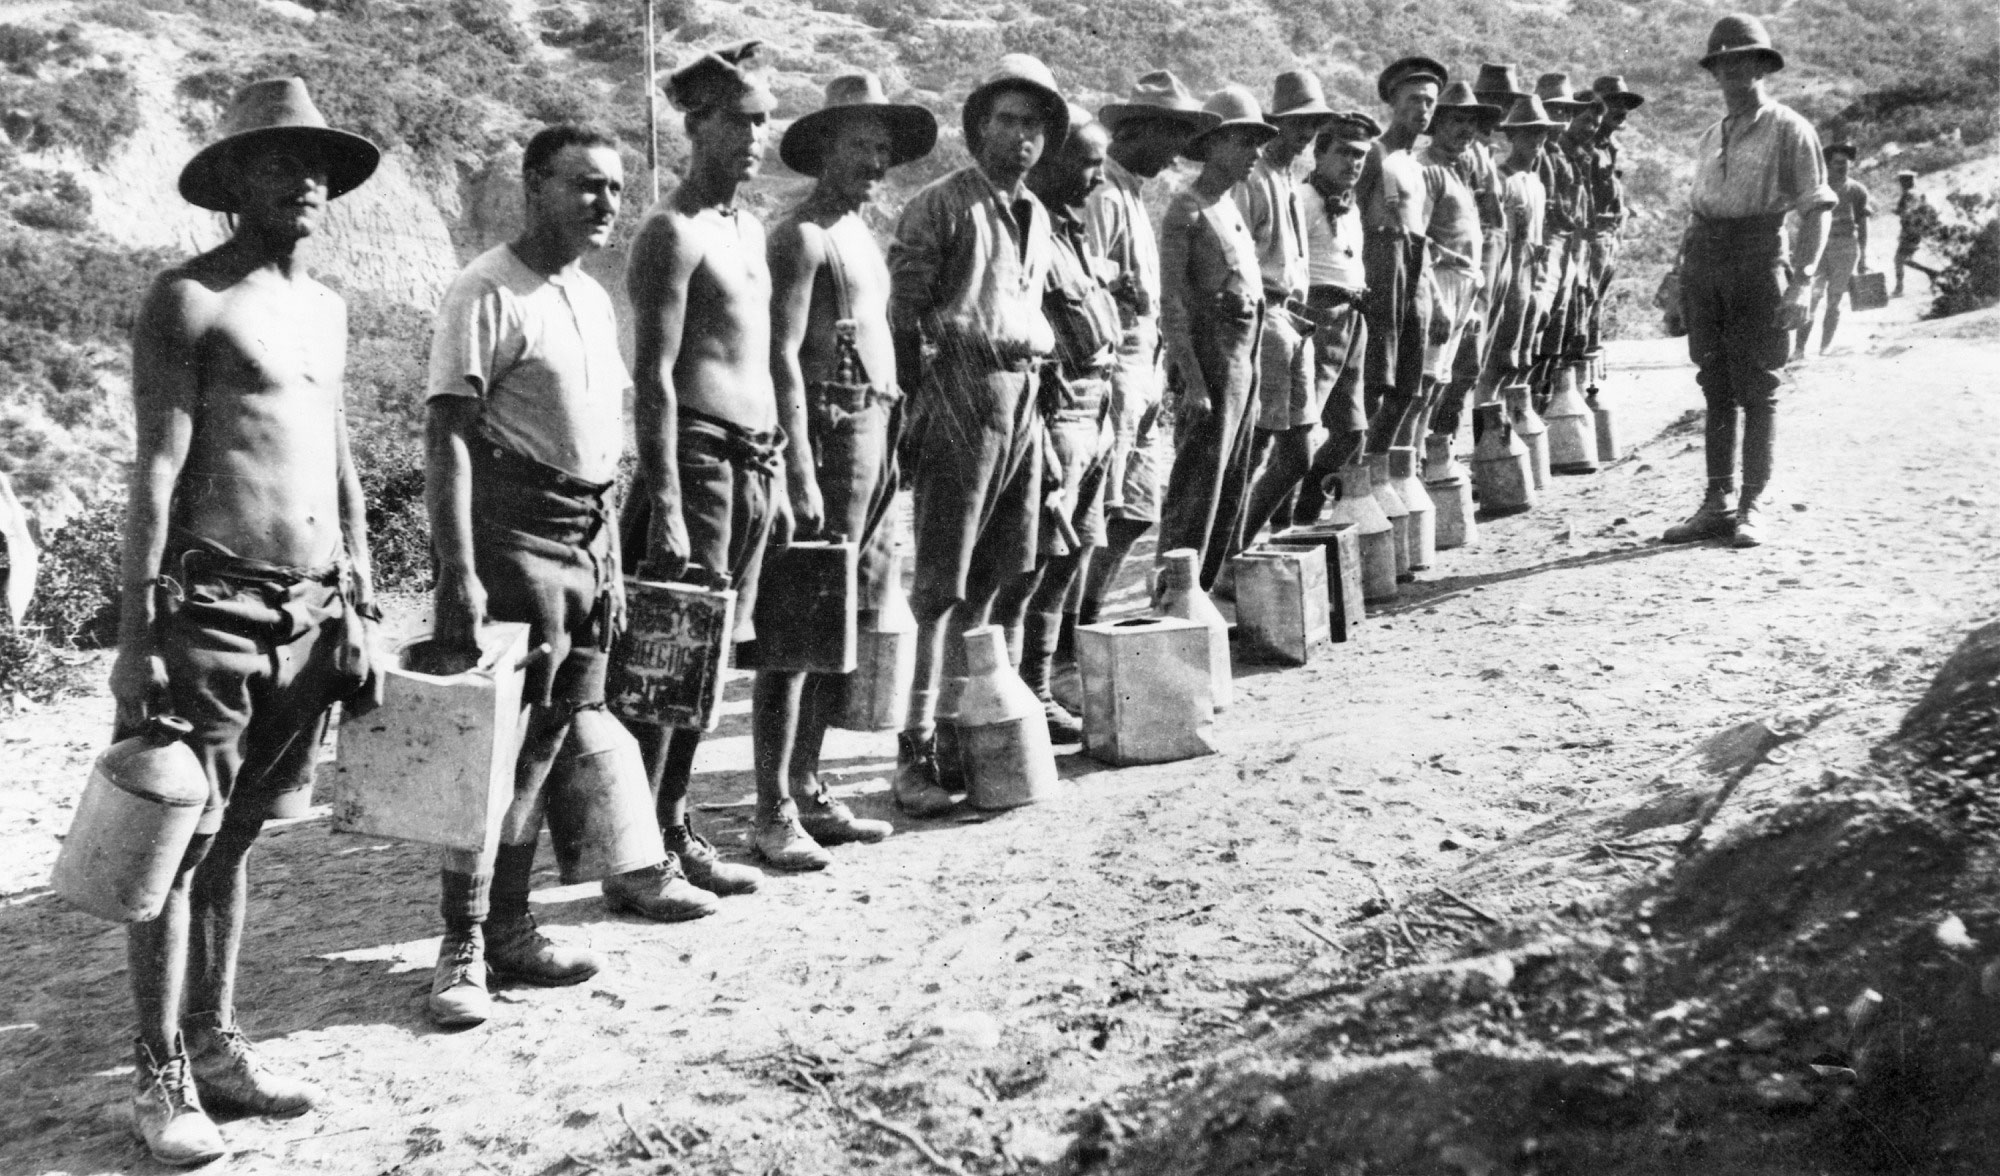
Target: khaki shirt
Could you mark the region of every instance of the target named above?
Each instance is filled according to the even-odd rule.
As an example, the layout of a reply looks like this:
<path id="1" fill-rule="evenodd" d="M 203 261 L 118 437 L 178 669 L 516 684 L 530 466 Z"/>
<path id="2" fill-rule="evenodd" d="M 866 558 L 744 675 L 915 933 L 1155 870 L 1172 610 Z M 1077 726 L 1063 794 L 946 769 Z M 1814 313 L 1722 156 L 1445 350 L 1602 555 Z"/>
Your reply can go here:
<path id="1" fill-rule="evenodd" d="M 997 189 L 977 166 L 969 166 L 925 186 L 906 205 L 887 255 L 891 276 L 890 323 L 895 331 L 920 330 L 951 361 L 1003 364 L 1051 353 L 1055 339 L 1040 307 L 1052 256 L 1049 213 L 1025 186 L 1018 201 Z"/>
<path id="2" fill-rule="evenodd" d="M 1113 269 L 1106 277 L 1117 286 L 1121 321 L 1127 330 L 1158 320 L 1161 282 L 1158 240 L 1142 197 L 1142 180 L 1112 158 L 1105 158 L 1103 182 L 1091 192 L 1085 203 L 1085 224 L 1090 247 Z"/>
<path id="3" fill-rule="evenodd" d="M 1699 139 L 1696 152 L 1697 165 L 1690 202 L 1695 217 L 1712 219 L 1767 216 L 1832 207 L 1837 198 L 1827 182 L 1819 138 L 1809 122 L 1782 103 L 1768 102 L 1746 117 L 1728 116 L 1712 125 Z"/>
<path id="4" fill-rule="evenodd" d="M 1309 280 L 1305 217 L 1292 167 L 1277 168 L 1268 158 L 1260 157 L 1246 180 L 1231 193 L 1255 241 L 1263 287 L 1269 293 L 1285 297 L 1303 297 Z"/>
<path id="5" fill-rule="evenodd" d="M 1176 365 L 1194 375 L 1201 371 L 1193 346 L 1193 333 L 1213 320 L 1216 301 L 1226 298 L 1240 305 L 1255 305 L 1262 300 L 1262 282 L 1255 242 L 1235 203 L 1226 196 L 1208 200 L 1190 185 L 1174 195 L 1163 220 L 1161 236 L 1162 293 L 1160 325 L 1171 369 Z"/>

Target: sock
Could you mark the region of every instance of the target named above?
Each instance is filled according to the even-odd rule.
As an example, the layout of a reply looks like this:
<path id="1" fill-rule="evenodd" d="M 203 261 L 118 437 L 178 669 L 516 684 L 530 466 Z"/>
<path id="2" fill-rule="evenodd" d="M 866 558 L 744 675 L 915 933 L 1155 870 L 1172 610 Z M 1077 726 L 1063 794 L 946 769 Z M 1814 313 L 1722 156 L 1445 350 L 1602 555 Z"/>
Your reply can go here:
<path id="1" fill-rule="evenodd" d="M 1023 682 L 1045 703 L 1051 700 L 1049 681 L 1054 657 L 1061 630 L 1061 613 L 1030 613 L 1024 620 L 1024 628 L 1020 674 Z"/>
<path id="2" fill-rule="evenodd" d="M 455 935 L 467 934 L 486 920 L 490 910 L 490 895 L 493 879 L 491 875 L 475 873 L 463 873 L 446 869 L 442 873 L 440 911 L 448 932 Z"/>

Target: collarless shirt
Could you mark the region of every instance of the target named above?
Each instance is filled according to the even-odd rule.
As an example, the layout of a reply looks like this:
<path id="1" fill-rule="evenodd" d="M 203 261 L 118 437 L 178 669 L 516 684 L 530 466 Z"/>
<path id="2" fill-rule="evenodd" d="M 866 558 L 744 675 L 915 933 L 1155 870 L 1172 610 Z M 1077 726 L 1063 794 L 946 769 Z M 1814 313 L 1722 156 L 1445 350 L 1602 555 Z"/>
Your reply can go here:
<path id="1" fill-rule="evenodd" d="M 1422 157 L 1428 211 L 1426 231 L 1434 263 L 1440 268 L 1476 271 L 1480 269 L 1482 254 L 1482 228 L 1476 196 L 1459 171 L 1467 162 L 1461 157 L 1446 157 L 1431 148 Z"/>
<path id="2" fill-rule="evenodd" d="M 426 400 L 453 395 L 481 401 L 480 433 L 488 442 L 594 484 L 615 481 L 623 440 L 623 395 L 632 382 L 619 349 L 614 308 L 603 286 L 580 269 L 550 277 L 531 269 L 504 243 L 479 256 L 459 274 L 446 293 L 436 318 L 429 362 Z"/>
<path id="3" fill-rule="evenodd" d="M 1304 212 L 1299 199 L 1297 183 L 1290 166 L 1280 168 L 1261 155 L 1248 177 L 1231 193 L 1254 240 L 1264 289 L 1274 294 L 1290 297 L 1303 297 L 1308 281 L 1308 250 L 1304 228 Z"/>
<path id="4" fill-rule="evenodd" d="M 920 330 L 948 353 L 960 348 L 960 355 L 984 352 L 1001 362 L 1048 355 L 1054 346 L 1053 335 L 1040 307 L 1053 251 L 1048 212 L 1025 187 L 1018 198 L 999 190 L 975 164 L 932 182 L 913 196 L 900 218 L 887 256 L 891 275 L 890 322 L 896 330 Z"/>
<path id="5" fill-rule="evenodd" d="M 1121 295 L 1118 299 L 1122 324 L 1128 330 L 1158 318 L 1160 301 L 1160 265 L 1158 239 L 1143 200 L 1143 181 L 1114 158 L 1106 157 L 1103 182 L 1091 192 L 1085 203 L 1085 228 L 1093 252 L 1117 269 L 1112 279 L 1130 283 L 1140 296 Z"/>
<path id="6" fill-rule="evenodd" d="M 1298 185 L 1298 196 L 1304 208 L 1310 286 L 1336 286 L 1353 291 L 1366 288 L 1366 280 L 1362 259 L 1362 221 L 1358 200 L 1350 193 L 1345 210 L 1336 215 L 1330 211 L 1326 197 L 1308 179 Z"/>
<path id="7" fill-rule="evenodd" d="M 1833 206 L 1837 197 L 1827 182 L 1818 136 L 1808 121 L 1780 102 L 1767 102 L 1746 116 L 1727 116 L 1709 127 L 1698 140 L 1690 206 L 1696 217 L 1715 219 L 1772 216 Z"/>

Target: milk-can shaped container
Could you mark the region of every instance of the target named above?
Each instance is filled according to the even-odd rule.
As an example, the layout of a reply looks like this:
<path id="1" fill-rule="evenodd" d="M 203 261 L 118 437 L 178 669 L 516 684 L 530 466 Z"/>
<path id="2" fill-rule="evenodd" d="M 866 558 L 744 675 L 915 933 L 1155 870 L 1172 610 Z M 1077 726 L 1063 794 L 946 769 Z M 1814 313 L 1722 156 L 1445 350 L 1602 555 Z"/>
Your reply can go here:
<path id="1" fill-rule="evenodd" d="M 1427 440 L 1424 481 L 1435 508 L 1435 543 L 1438 550 L 1453 549 L 1477 543 L 1477 532 L 1472 483 L 1454 453 L 1454 438 L 1433 433 Z"/>
<path id="2" fill-rule="evenodd" d="M 1326 522 L 1355 526 L 1359 540 L 1361 576 L 1364 600 L 1370 604 L 1394 600 L 1399 592 L 1396 569 L 1393 526 L 1370 491 L 1370 480 L 1365 469 L 1356 463 L 1325 479 L 1326 490 L 1335 497 Z"/>
<path id="3" fill-rule="evenodd" d="M 880 592 L 878 607 L 861 616 L 857 629 L 856 668 L 844 679 L 845 697 L 837 726 L 848 730 L 871 731 L 900 730 L 905 720 L 909 694 L 914 680 L 917 624 L 901 582 L 899 556 L 892 556 Z"/>
<path id="4" fill-rule="evenodd" d="M 1622 456 L 1622 446 L 1614 410 L 1606 405 L 1600 388 L 1594 385 L 1586 391 L 1586 402 L 1590 407 L 1593 417 L 1599 463 L 1606 465 L 1618 461 Z"/>
<path id="5" fill-rule="evenodd" d="M 1217 713 L 1225 710 L 1233 697 L 1233 675 L 1228 643 L 1228 623 L 1199 585 L 1197 555 L 1192 549 L 1183 548 L 1166 552 L 1159 560 L 1152 611 L 1157 615 L 1178 617 L 1203 624 L 1209 631 L 1210 669 L 1212 685 L 1212 702 Z"/>
<path id="6" fill-rule="evenodd" d="M 116 922 L 146 922 L 159 916 L 209 796 L 209 783 L 193 750 L 183 741 L 192 731 L 191 725 L 177 717 L 160 716 L 150 719 L 138 735 L 115 743 L 97 758 L 56 862 L 52 882 L 55 893 L 80 910 Z"/>
<path id="7" fill-rule="evenodd" d="M 1393 528 L 1397 577 L 1402 581 L 1413 577 L 1411 562 L 1411 522 L 1409 508 L 1396 490 L 1390 471 L 1388 453 L 1370 455 L 1367 459 L 1370 491 Z"/>
<path id="8" fill-rule="evenodd" d="M 1437 547 L 1435 506 L 1418 472 L 1414 449 L 1410 447 L 1393 447 L 1389 455 L 1390 476 L 1395 490 L 1404 502 L 1409 513 L 1411 571 L 1427 570 L 1435 565 Z"/>
<path id="9" fill-rule="evenodd" d="M 1539 491 L 1546 489 L 1552 475 L 1550 465 L 1546 424 L 1534 408 L 1531 390 L 1526 383 L 1507 386 L 1503 391 L 1515 432 L 1526 447 L 1529 455 L 1533 489 Z"/>
<path id="10" fill-rule="evenodd" d="M 1545 423 L 1551 472 L 1559 474 L 1594 474 L 1598 468 L 1595 422 L 1580 392 L 1578 373 L 1581 364 L 1569 364 L 1559 368 L 1555 393 L 1542 417 Z"/>
<path id="11" fill-rule="evenodd" d="M 963 641 L 970 673 L 959 702 L 956 723 L 969 803 L 975 808 L 991 810 L 1014 808 L 1046 800 L 1055 793 L 1058 777 L 1042 703 L 1009 664 L 1004 631 L 1000 626 L 984 625 L 966 631 Z"/>
<path id="12" fill-rule="evenodd" d="M 1484 405 L 1476 410 L 1479 419 L 1479 435 L 1474 452 L 1473 479 L 1480 506 L 1489 516 L 1509 515 L 1532 509 L 1537 501 L 1532 465 L 1532 455 L 1509 421 L 1502 405 Z"/>
<path id="13" fill-rule="evenodd" d="M 661 863 L 666 856 L 643 758 L 636 740 L 619 721 L 600 707 L 576 711 L 567 737 L 550 770 L 544 794 L 548 827 L 564 884 L 594 881 Z"/>

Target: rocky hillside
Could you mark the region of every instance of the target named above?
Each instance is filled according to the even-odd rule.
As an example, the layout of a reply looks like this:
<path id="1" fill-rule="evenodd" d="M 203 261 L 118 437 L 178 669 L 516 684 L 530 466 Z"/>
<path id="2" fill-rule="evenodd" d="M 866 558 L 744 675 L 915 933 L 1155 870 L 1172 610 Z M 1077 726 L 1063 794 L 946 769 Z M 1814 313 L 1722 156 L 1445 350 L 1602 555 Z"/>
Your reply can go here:
<path id="1" fill-rule="evenodd" d="M 306 76 L 328 117 L 391 148 L 376 179 L 338 204 L 314 262 L 355 306 L 354 396 L 357 414 L 390 441 L 408 432 L 429 306 L 461 261 L 509 233 L 515 216 L 517 148 L 538 121 L 582 117 L 608 124 L 625 138 L 638 204 L 646 200 L 644 51 L 636 0 L 32 0 L 0 9 L 0 345 L 0 465 L 50 522 L 108 488 L 127 449 L 125 329 L 146 275 L 167 259 L 218 242 L 227 227 L 174 196 L 174 178 L 240 82 L 286 72 Z M 1530 2 L 1471 0 L 1446 10 L 1374 0 L 811 0 L 663 0 L 658 6 L 664 65 L 701 46 L 749 36 L 769 42 L 784 121 L 814 107 L 829 76 L 862 65 L 939 111 L 948 130 L 942 151 L 903 174 L 882 215 L 885 227 L 904 193 L 964 159 L 955 134 L 957 101 L 1002 51 L 1039 53 L 1080 101 L 1096 106 L 1148 68 L 1170 65 L 1200 89 L 1234 78 L 1257 84 L 1288 65 L 1316 68 L 1340 101 L 1372 107 L 1371 77 L 1388 58 L 1421 48 L 1465 70 L 1484 60 L 1517 60 L 1528 75 L 1560 67 L 1579 79 L 1615 70 L 1653 98 L 1633 126 L 1627 173 L 1643 218 L 1620 299 L 1634 327 L 1665 255 L 1692 132 L 1713 115 L 1714 98 L 1692 60 L 1718 7 L 1702 0 Z M 1813 117 L 1865 143 L 1869 178 L 1907 161 L 1929 171 L 1991 149 L 2000 61 L 1993 24 L 1978 0 L 1794 0 L 1771 18 L 1793 62 L 1784 91 Z M 771 211 L 802 184 L 773 157 L 752 202 Z M 660 159 L 667 179 L 685 151 L 675 116 L 663 107 Z M 623 265 L 617 253 L 598 260 L 607 278 Z"/>

